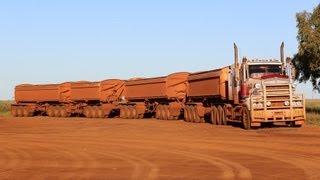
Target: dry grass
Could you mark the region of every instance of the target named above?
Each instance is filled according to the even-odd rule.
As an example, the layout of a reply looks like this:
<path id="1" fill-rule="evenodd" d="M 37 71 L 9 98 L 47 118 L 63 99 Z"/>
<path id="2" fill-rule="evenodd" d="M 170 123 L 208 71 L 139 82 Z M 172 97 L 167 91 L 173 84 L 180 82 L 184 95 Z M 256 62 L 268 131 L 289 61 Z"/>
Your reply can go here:
<path id="1" fill-rule="evenodd" d="M 0 101 L 0 116 L 10 116 L 10 112 L 12 101 Z"/>
<path id="2" fill-rule="evenodd" d="M 316 125 L 320 125 L 320 99 L 308 99 L 307 101 L 306 99 L 306 103 L 307 119 L 307 124 Z"/>

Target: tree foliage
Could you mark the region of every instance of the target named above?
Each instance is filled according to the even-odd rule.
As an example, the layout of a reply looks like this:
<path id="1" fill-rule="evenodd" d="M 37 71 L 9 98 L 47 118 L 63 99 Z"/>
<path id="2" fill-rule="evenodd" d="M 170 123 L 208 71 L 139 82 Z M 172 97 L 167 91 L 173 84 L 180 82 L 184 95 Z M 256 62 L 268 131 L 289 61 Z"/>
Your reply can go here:
<path id="1" fill-rule="evenodd" d="M 293 60 L 293 64 L 296 70 L 296 79 L 300 82 L 305 82 L 309 80 L 311 81 L 314 89 L 320 93 L 320 3 L 311 13 L 305 11 L 296 14 L 297 22 L 298 34 L 297 38 L 299 42 L 299 48 L 298 53 L 294 56 Z"/>

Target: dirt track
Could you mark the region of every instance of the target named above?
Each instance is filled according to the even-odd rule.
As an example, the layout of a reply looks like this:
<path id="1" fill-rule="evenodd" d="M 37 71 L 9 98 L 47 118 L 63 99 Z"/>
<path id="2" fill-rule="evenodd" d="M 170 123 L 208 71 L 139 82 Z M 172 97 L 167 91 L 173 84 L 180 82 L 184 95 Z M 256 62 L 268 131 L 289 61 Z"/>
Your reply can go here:
<path id="1" fill-rule="evenodd" d="M 13 118 L 0 120 L 0 179 L 58 179 L 160 179 L 272 179 L 320 179 L 320 127 L 305 127 L 300 129 L 278 128 L 247 131 L 234 127 L 219 127 L 208 124 L 192 124 L 179 121 L 139 120 L 127 120 L 115 119 L 109 120 L 69 119 L 39 118 Z"/>

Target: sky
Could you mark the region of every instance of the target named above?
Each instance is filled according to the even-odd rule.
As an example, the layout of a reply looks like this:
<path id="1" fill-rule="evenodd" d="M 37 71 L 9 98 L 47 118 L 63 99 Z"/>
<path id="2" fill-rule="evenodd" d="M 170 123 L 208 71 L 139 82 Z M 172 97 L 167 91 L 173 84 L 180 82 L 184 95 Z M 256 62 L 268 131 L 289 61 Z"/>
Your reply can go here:
<path id="1" fill-rule="evenodd" d="M 282 41 L 286 44 L 285 51 L 287 56 L 293 56 L 297 51 L 298 44 L 296 39 L 297 31 L 295 17 L 296 13 L 305 10 L 310 11 L 320 2 L 316 0 L 271 0 L 267 1 L 249 0 L 234 1 L 230 0 L 201 0 L 193 1 L 187 0 L 131 1 L 119 0 L 115 1 L 95 0 L 57 0 L 53 1 L 17 0 L 4 1 L 0 0 L 0 59 L 1 63 L 0 84 L 0 99 L 14 99 L 14 86 L 23 83 L 56 83 L 83 80 L 96 81 L 113 78 L 151 77 L 165 75 L 179 71 L 185 71 L 192 72 L 213 69 L 233 64 L 233 42 L 237 43 L 241 57 L 245 56 L 249 58 L 279 58 L 279 48 Z M 311 84 L 299 84 L 298 90 L 305 93 L 308 98 L 320 98 L 319 93 L 313 93 Z"/>

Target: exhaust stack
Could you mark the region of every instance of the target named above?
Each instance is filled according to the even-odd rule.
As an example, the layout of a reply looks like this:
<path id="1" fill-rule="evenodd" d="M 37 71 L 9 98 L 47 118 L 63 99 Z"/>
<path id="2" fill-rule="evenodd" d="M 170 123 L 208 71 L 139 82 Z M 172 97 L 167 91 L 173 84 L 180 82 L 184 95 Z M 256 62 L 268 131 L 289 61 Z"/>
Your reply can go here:
<path id="1" fill-rule="evenodd" d="M 284 42 L 282 42 L 280 48 L 280 59 L 283 65 L 285 64 L 284 53 Z"/>
<path id="2" fill-rule="evenodd" d="M 235 67 L 238 67 L 239 65 L 238 52 L 238 48 L 236 44 L 234 42 L 234 59 Z"/>
<path id="3" fill-rule="evenodd" d="M 239 104 L 239 80 L 240 82 L 239 73 L 239 61 L 238 48 L 236 44 L 234 42 L 234 84 L 232 93 L 233 91 L 233 100 L 235 104 Z"/>

